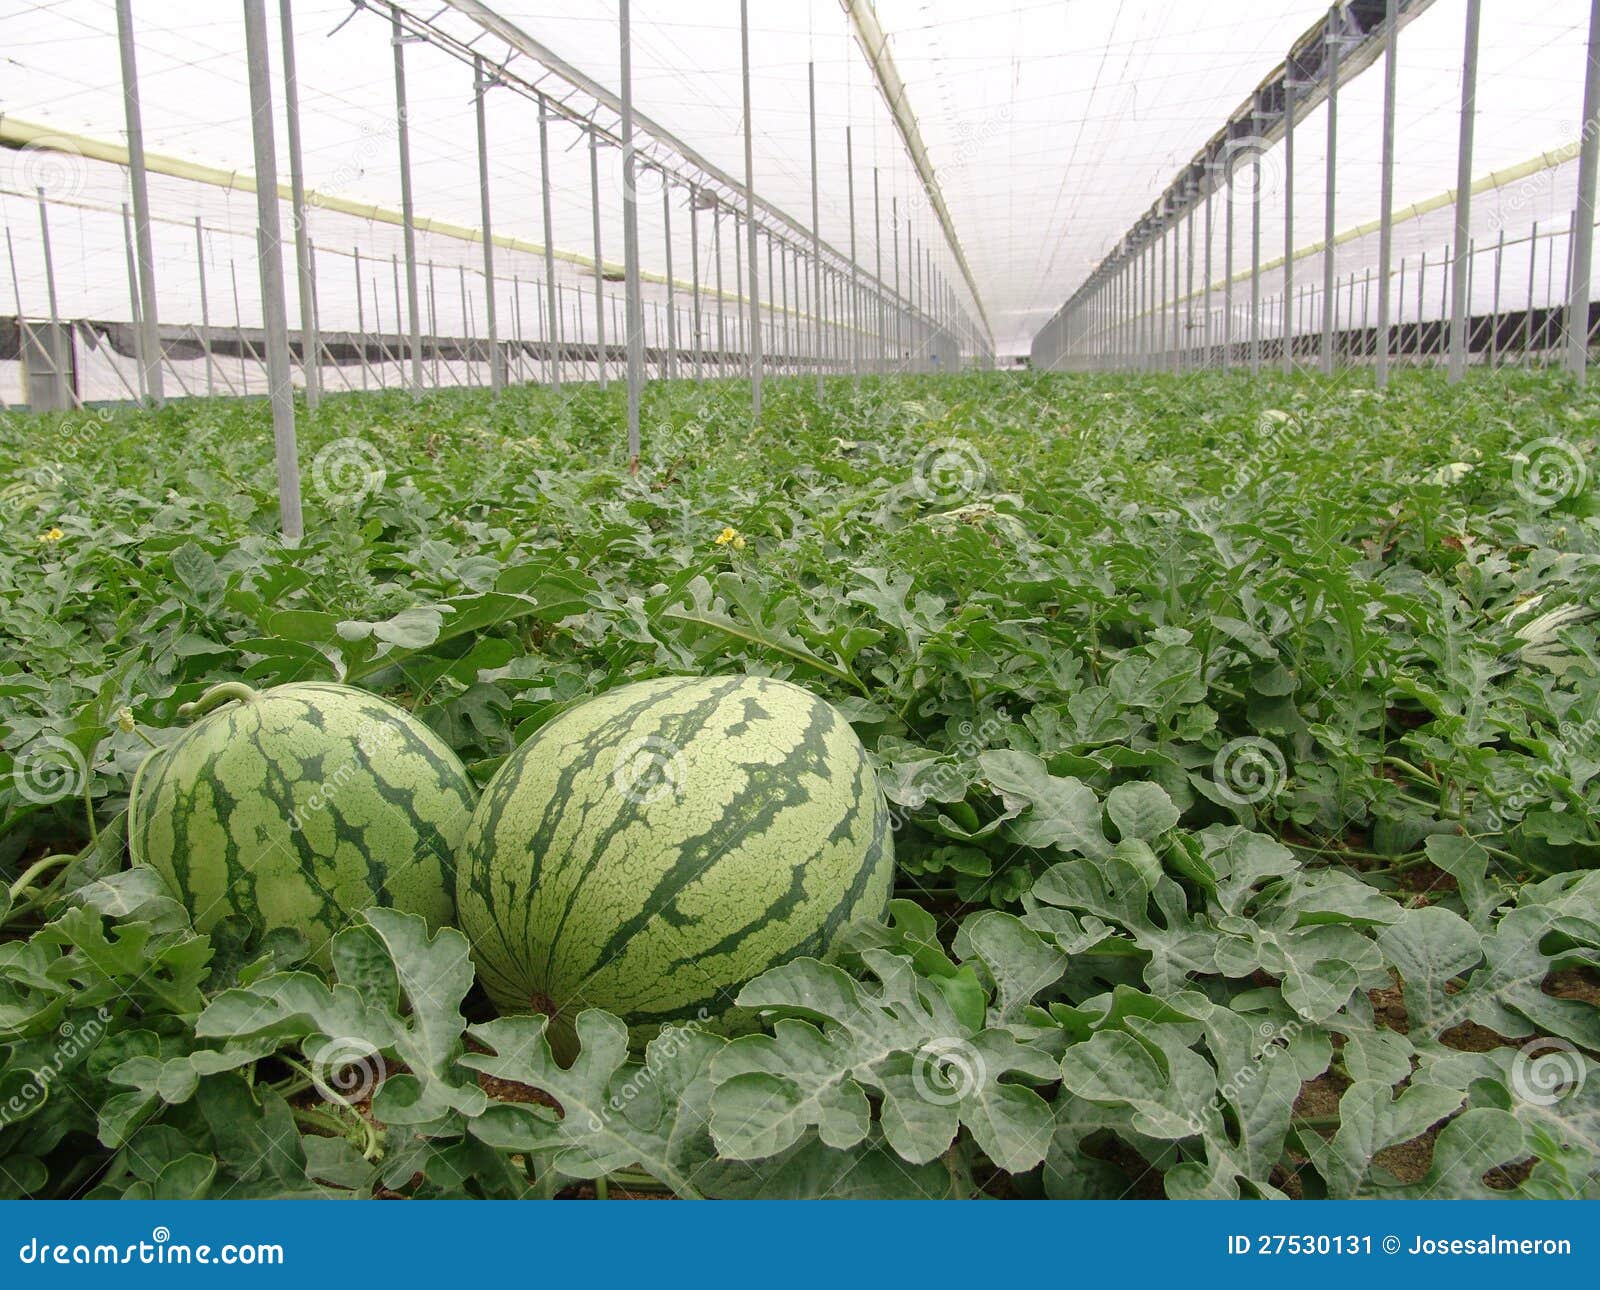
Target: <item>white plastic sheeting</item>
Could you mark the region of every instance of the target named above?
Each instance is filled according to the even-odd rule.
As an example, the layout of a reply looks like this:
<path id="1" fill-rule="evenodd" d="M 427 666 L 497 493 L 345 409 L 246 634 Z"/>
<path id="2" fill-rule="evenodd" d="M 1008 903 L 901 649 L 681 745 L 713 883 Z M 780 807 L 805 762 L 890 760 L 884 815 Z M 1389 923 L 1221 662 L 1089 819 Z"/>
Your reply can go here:
<path id="1" fill-rule="evenodd" d="M 1032 336 L 1326 4 L 1271 0 L 1205 5 L 1159 0 L 879 0 L 875 6 L 1002 353 L 1025 351 Z M 845 253 L 851 248 L 845 128 L 854 147 L 856 262 L 892 283 L 897 251 L 902 294 L 913 276 L 907 234 L 926 250 L 961 308 L 976 313 L 838 0 L 756 0 L 750 5 L 756 190 L 765 201 L 810 225 L 807 63 L 817 70 L 822 238 Z M 307 187 L 321 194 L 396 211 L 400 203 L 389 20 L 381 12 L 338 0 L 297 0 L 294 10 Z M 125 170 L 68 151 L 0 153 L 0 217 L 10 234 L 21 313 L 44 316 L 46 295 L 34 188 L 47 188 L 60 314 L 119 321 L 131 317 L 121 206 L 128 196 Z M 166 0 L 133 5 L 147 151 L 247 175 L 252 165 L 239 5 Z M 1493 1 L 1484 7 L 1475 175 L 1514 165 L 1577 139 L 1587 5 L 1581 0 Z M 738 0 L 634 0 L 632 59 L 636 106 L 732 176 L 743 176 Z M 0 111 L 8 119 L 120 145 L 125 130 L 112 0 L 0 0 L 0 39 L 7 56 Z M 157 289 L 163 326 L 199 323 L 202 259 L 213 325 L 260 325 L 251 194 L 153 173 Z M 1433 198 L 1453 184 L 1464 0 L 1438 0 L 1401 34 L 1396 205 Z M 536 111 L 528 100 L 500 87 L 488 95 L 494 232 L 520 244 L 496 253 L 501 338 L 541 334 L 543 272 Z M 406 44 L 417 217 L 473 229 L 479 216 L 471 68 L 425 43 Z M 313 208 L 319 314 L 325 331 L 395 332 L 394 223 Z M 593 335 L 589 153 L 575 125 L 550 123 L 553 221 L 564 337 Z M 509 0 L 492 7 L 605 87 L 618 87 L 619 45 L 615 0 Z M 1377 217 L 1381 62 L 1343 89 L 1339 111 L 1338 226 L 1348 230 Z M 481 337 L 485 326 L 480 247 L 463 237 L 424 233 L 423 332 Z M 1537 218 L 1548 232 L 1570 211 L 1571 176 L 1557 167 L 1474 207 L 1480 261 L 1502 231 L 1516 245 Z M 1322 111 L 1297 130 L 1295 245 L 1321 241 Z M 605 261 L 620 264 L 622 224 L 620 159 L 602 149 L 599 203 Z M 668 259 L 661 195 L 650 179 L 640 205 L 641 266 L 659 279 Z M 1263 260 L 1283 255 L 1281 145 L 1264 159 Z M 1448 241 L 1448 214 L 1434 213 L 1397 229 L 1396 265 Z M 762 259 L 762 296 L 789 290 L 793 335 L 768 340 L 781 354 L 805 347 L 802 294 L 790 266 L 769 285 Z M 673 277 L 686 284 L 692 254 L 686 192 L 670 190 Z M 438 23 L 496 63 L 510 51 L 463 16 L 444 11 Z M 1341 278 L 1375 264 L 1375 236 L 1346 240 L 1335 252 Z M 720 236 L 724 291 L 735 295 L 736 238 L 725 214 Z M 280 58 L 273 52 L 280 180 L 288 180 Z M 664 335 L 667 289 L 646 285 L 652 344 Z M 713 228 L 702 216 L 697 243 L 703 284 L 713 283 Z M 693 327 L 683 289 L 673 292 L 680 345 Z M 1297 283 L 1321 283 L 1320 256 L 1297 262 Z M 731 346 L 744 319 L 731 299 L 723 323 Z M 715 345 L 716 311 L 706 304 L 701 347 Z M 299 322 L 292 265 L 286 277 L 291 323 Z M 515 57 L 509 68 L 533 81 L 541 69 Z M 330 389 L 368 374 L 346 363 Z M 1215 281 L 1223 274 L 1218 212 Z"/>

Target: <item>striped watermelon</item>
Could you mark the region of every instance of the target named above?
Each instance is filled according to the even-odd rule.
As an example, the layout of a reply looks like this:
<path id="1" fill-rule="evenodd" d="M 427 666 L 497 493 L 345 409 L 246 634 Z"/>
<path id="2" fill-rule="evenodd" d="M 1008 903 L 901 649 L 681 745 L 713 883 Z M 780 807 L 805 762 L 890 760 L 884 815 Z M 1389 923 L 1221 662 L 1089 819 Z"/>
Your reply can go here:
<path id="1" fill-rule="evenodd" d="M 130 857 L 161 872 L 204 932 L 225 915 L 246 915 L 258 933 L 287 926 L 306 934 L 319 961 L 326 963 L 326 943 L 356 912 L 375 904 L 421 914 L 433 928 L 453 920 L 453 855 L 472 815 L 472 783 L 454 753 L 422 723 L 395 705 L 358 689 L 327 683 L 298 683 L 261 691 L 231 682 L 214 687 L 187 709 L 198 714 L 226 703 L 142 763 L 129 796 Z"/>
<path id="2" fill-rule="evenodd" d="M 618 688 L 559 715 L 516 750 L 487 787 L 461 847 L 458 880 L 459 925 L 472 943 L 481 981 L 498 1008 L 550 1013 L 558 1045 L 583 1007 L 600 1006 L 628 1020 L 639 1043 L 666 1021 L 716 1017 L 750 978 L 795 956 L 823 953 L 837 928 L 856 916 L 882 914 L 892 881 L 893 854 L 887 809 L 865 751 L 848 723 L 833 707 L 796 685 L 762 677 L 655 679 Z"/>

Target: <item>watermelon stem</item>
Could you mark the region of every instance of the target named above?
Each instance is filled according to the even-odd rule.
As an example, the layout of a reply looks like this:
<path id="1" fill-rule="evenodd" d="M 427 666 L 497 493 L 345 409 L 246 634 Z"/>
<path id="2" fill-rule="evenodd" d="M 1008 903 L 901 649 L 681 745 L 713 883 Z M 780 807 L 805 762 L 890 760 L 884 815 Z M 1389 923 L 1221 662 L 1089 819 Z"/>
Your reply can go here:
<path id="1" fill-rule="evenodd" d="M 243 702 L 253 701 L 257 696 L 257 690 L 241 682 L 229 681 L 213 685 L 195 700 L 180 706 L 177 714 L 180 718 L 201 715 L 227 701 L 236 700 Z"/>

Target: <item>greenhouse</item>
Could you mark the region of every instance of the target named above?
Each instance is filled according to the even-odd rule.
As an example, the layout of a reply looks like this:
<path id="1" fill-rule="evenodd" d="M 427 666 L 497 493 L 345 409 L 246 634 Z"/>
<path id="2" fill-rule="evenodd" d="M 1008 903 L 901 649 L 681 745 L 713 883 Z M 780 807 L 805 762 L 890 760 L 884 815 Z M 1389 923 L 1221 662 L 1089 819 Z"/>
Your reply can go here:
<path id="1" fill-rule="evenodd" d="M 229 0 L 0 0 L 0 502 L 0 1199 L 1025 1199 L 1600 1200 L 1600 513 L 1594 252 L 1600 137 L 1600 0 L 1009 0 Z M 1538 1228 L 1482 1228 L 1483 1253 L 1561 1254 L 1569 1206 Z"/>

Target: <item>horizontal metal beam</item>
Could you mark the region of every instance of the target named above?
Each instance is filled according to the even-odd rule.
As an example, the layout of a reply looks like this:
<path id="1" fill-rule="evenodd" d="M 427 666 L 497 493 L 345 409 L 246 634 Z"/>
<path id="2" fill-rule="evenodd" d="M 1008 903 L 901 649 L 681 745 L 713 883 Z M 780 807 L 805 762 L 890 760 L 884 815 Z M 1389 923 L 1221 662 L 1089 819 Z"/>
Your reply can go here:
<path id="1" fill-rule="evenodd" d="M 1138 217 L 1117 245 L 1075 291 L 1050 322 L 1064 315 L 1140 252 L 1177 225 L 1226 182 L 1229 163 L 1241 149 L 1264 150 L 1281 141 L 1288 125 L 1286 83 L 1294 80 L 1293 115 L 1297 124 L 1326 101 L 1334 68 L 1341 87 L 1370 67 L 1384 53 L 1386 0 L 1342 0 L 1295 41 L 1283 61 L 1251 92 L 1224 124 L 1177 174 L 1146 212 Z M 1399 23 L 1402 28 L 1431 6 L 1433 0 L 1398 0 Z M 1338 42 L 1338 59 L 1331 58 L 1333 43 Z"/>

